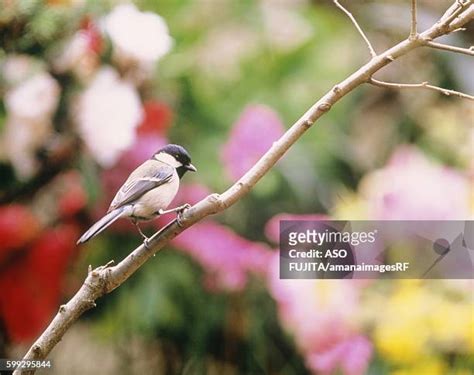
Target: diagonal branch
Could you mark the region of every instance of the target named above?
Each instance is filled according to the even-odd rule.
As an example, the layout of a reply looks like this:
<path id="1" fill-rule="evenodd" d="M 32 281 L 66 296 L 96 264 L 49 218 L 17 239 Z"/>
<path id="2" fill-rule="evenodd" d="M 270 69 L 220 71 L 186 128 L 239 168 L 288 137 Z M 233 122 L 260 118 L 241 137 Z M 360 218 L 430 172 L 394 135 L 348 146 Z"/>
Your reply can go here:
<path id="1" fill-rule="evenodd" d="M 95 301 L 121 285 L 149 259 L 172 239 L 189 227 L 210 215 L 218 213 L 231 206 L 247 194 L 256 184 L 312 125 L 336 103 L 356 88 L 370 81 L 372 75 L 396 59 L 425 44 L 424 40 L 432 40 L 460 28 L 474 17 L 474 6 L 461 11 L 455 20 L 448 24 L 441 20 L 421 34 L 419 38 L 411 40 L 407 38 L 378 56 L 374 56 L 370 61 L 334 87 L 320 99 L 288 129 L 280 139 L 274 142 L 272 146 L 251 169 L 226 191 L 221 194 L 213 194 L 202 200 L 184 212 L 181 222 L 181 226 L 174 220 L 152 236 L 148 244 L 148 249 L 141 245 L 115 266 L 106 265 L 90 271 L 83 285 L 67 304 L 61 306 L 57 314 L 49 325 L 24 356 L 24 360 L 37 360 L 44 359 L 61 339 L 73 323 L 87 310 L 95 306 Z M 22 373 L 31 374 L 35 371 L 27 371 Z M 14 374 L 21 374 L 17 369 Z"/>
<path id="2" fill-rule="evenodd" d="M 452 5 L 445 13 L 441 18 L 439 22 L 444 25 L 449 26 L 451 23 L 453 21 L 466 9 L 472 4 L 472 0 L 456 0 Z"/>
<path id="3" fill-rule="evenodd" d="M 431 85 L 426 82 L 412 84 L 400 83 L 394 83 L 382 81 L 372 78 L 368 82 L 375 86 L 388 88 L 395 89 L 427 89 L 439 92 L 447 96 L 456 96 L 470 100 L 474 100 L 474 96 L 469 95 L 464 93 L 453 90 L 442 88 L 437 86 Z"/>
<path id="4" fill-rule="evenodd" d="M 338 0 L 333 0 L 334 4 L 346 14 L 350 19 L 356 28 L 359 33 L 362 37 L 367 45 L 367 46 L 372 57 L 378 56 L 377 55 L 367 36 L 365 34 L 353 15 L 346 8 L 340 4 Z"/>

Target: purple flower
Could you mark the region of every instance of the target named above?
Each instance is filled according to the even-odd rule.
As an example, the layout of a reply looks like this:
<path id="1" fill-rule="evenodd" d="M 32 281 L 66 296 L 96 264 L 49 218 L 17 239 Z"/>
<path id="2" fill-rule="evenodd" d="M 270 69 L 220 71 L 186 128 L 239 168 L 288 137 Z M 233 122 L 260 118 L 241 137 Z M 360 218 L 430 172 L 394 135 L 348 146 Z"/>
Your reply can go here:
<path id="1" fill-rule="evenodd" d="M 284 127 L 282 122 L 277 113 L 272 109 L 263 105 L 254 105 L 246 108 L 240 117 L 234 125 L 230 134 L 228 142 L 223 147 L 221 153 L 221 157 L 228 174 L 232 179 L 236 179 L 242 176 L 247 170 L 251 168 L 260 157 L 271 147 L 273 142 L 281 137 L 284 132 Z"/>

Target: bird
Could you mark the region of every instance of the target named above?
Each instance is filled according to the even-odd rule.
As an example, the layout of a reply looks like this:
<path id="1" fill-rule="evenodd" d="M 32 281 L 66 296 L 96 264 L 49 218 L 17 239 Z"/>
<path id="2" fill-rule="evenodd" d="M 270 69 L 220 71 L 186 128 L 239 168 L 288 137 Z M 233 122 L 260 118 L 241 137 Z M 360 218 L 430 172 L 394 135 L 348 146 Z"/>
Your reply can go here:
<path id="1" fill-rule="evenodd" d="M 178 192 L 180 180 L 187 171 L 197 172 L 196 168 L 191 162 L 191 157 L 184 147 L 176 144 L 168 144 L 154 153 L 152 157 L 144 162 L 133 171 L 118 191 L 112 201 L 106 214 L 86 231 L 78 240 L 77 244 L 83 244 L 100 233 L 113 223 L 120 218 L 129 218 L 137 228 L 144 241 L 145 248 L 149 239 L 140 229 L 139 222 L 151 220 L 166 213 L 177 212 L 179 221 L 182 212 L 191 206 L 187 204 L 166 210 Z"/>

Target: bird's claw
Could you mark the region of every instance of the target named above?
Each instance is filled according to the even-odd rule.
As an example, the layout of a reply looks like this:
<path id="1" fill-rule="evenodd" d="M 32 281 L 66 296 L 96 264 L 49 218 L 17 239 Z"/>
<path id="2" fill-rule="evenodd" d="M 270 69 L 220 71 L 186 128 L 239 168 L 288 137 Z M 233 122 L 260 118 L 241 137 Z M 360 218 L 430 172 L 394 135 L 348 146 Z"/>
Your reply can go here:
<path id="1" fill-rule="evenodd" d="M 179 208 L 177 212 L 179 213 L 183 213 L 183 212 L 191 207 L 191 205 L 187 203 L 186 203 L 181 206 Z"/>
<path id="2" fill-rule="evenodd" d="M 177 218 L 176 218 L 178 226 L 183 227 L 183 214 L 186 210 L 190 208 L 191 206 L 191 205 L 187 203 L 180 207 L 180 208 L 177 212 Z"/>
<path id="3" fill-rule="evenodd" d="M 145 249 L 150 250 L 151 250 L 151 248 L 149 244 L 150 239 L 149 238 L 145 238 L 143 242 L 143 244 L 145 248 Z"/>

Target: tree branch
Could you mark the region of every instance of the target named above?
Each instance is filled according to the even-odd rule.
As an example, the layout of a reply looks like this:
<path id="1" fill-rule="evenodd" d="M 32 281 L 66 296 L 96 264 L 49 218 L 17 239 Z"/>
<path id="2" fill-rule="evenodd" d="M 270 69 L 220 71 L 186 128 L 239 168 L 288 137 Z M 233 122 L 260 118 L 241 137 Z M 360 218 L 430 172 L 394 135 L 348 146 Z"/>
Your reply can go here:
<path id="1" fill-rule="evenodd" d="M 466 9 L 472 4 L 472 0 L 456 0 L 440 19 L 439 22 L 441 24 L 446 26 L 444 27 L 449 27 L 452 21 L 456 19 L 460 14 L 462 12 Z"/>
<path id="2" fill-rule="evenodd" d="M 412 39 L 416 39 L 418 34 L 417 29 L 417 4 L 416 0 L 412 0 L 411 3 L 411 25 L 409 38 L 412 40 Z"/>
<path id="3" fill-rule="evenodd" d="M 440 21 L 424 32 L 417 38 L 412 40 L 408 38 L 381 54 L 373 57 L 370 61 L 334 87 L 321 98 L 276 141 L 272 146 L 251 169 L 226 191 L 221 194 L 213 194 L 205 198 L 183 213 L 180 227 L 175 219 L 152 236 L 148 244 L 150 250 L 141 245 L 115 266 L 106 265 L 90 271 L 84 283 L 79 290 L 68 303 L 60 307 L 59 311 L 50 324 L 24 356 L 24 360 L 35 360 L 44 359 L 61 339 L 72 324 L 87 310 L 95 306 L 95 300 L 112 291 L 123 283 L 149 259 L 172 239 L 189 227 L 210 215 L 218 213 L 228 208 L 248 193 L 256 184 L 309 128 L 338 101 L 360 85 L 370 82 L 372 75 L 399 57 L 405 55 L 414 49 L 424 45 L 424 39 L 431 40 L 461 27 L 474 17 L 474 6 L 470 8 L 458 13 L 457 18 L 448 24 Z M 35 371 L 28 371 L 31 375 Z M 13 373 L 19 374 L 18 370 Z"/>
<path id="4" fill-rule="evenodd" d="M 377 55 L 367 36 L 365 34 L 353 15 L 346 8 L 340 4 L 338 0 L 333 0 L 334 4 L 346 14 L 350 19 L 356 28 L 359 33 L 362 37 L 367 45 L 367 46 L 372 57 L 378 56 Z"/>
<path id="5" fill-rule="evenodd" d="M 474 101 L 474 96 L 466 94 L 453 90 L 445 89 L 437 86 L 431 85 L 426 82 L 412 84 L 400 83 L 394 83 L 382 81 L 373 78 L 368 82 L 375 86 L 388 88 L 395 89 L 419 89 L 417 88 L 427 89 L 439 92 L 447 96 L 456 96 Z"/>
<path id="6" fill-rule="evenodd" d="M 435 49 L 444 50 L 452 52 L 460 53 L 472 56 L 474 56 L 474 46 L 468 47 L 470 48 L 465 48 L 448 45 L 429 41 L 425 44 L 428 46 Z"/>

